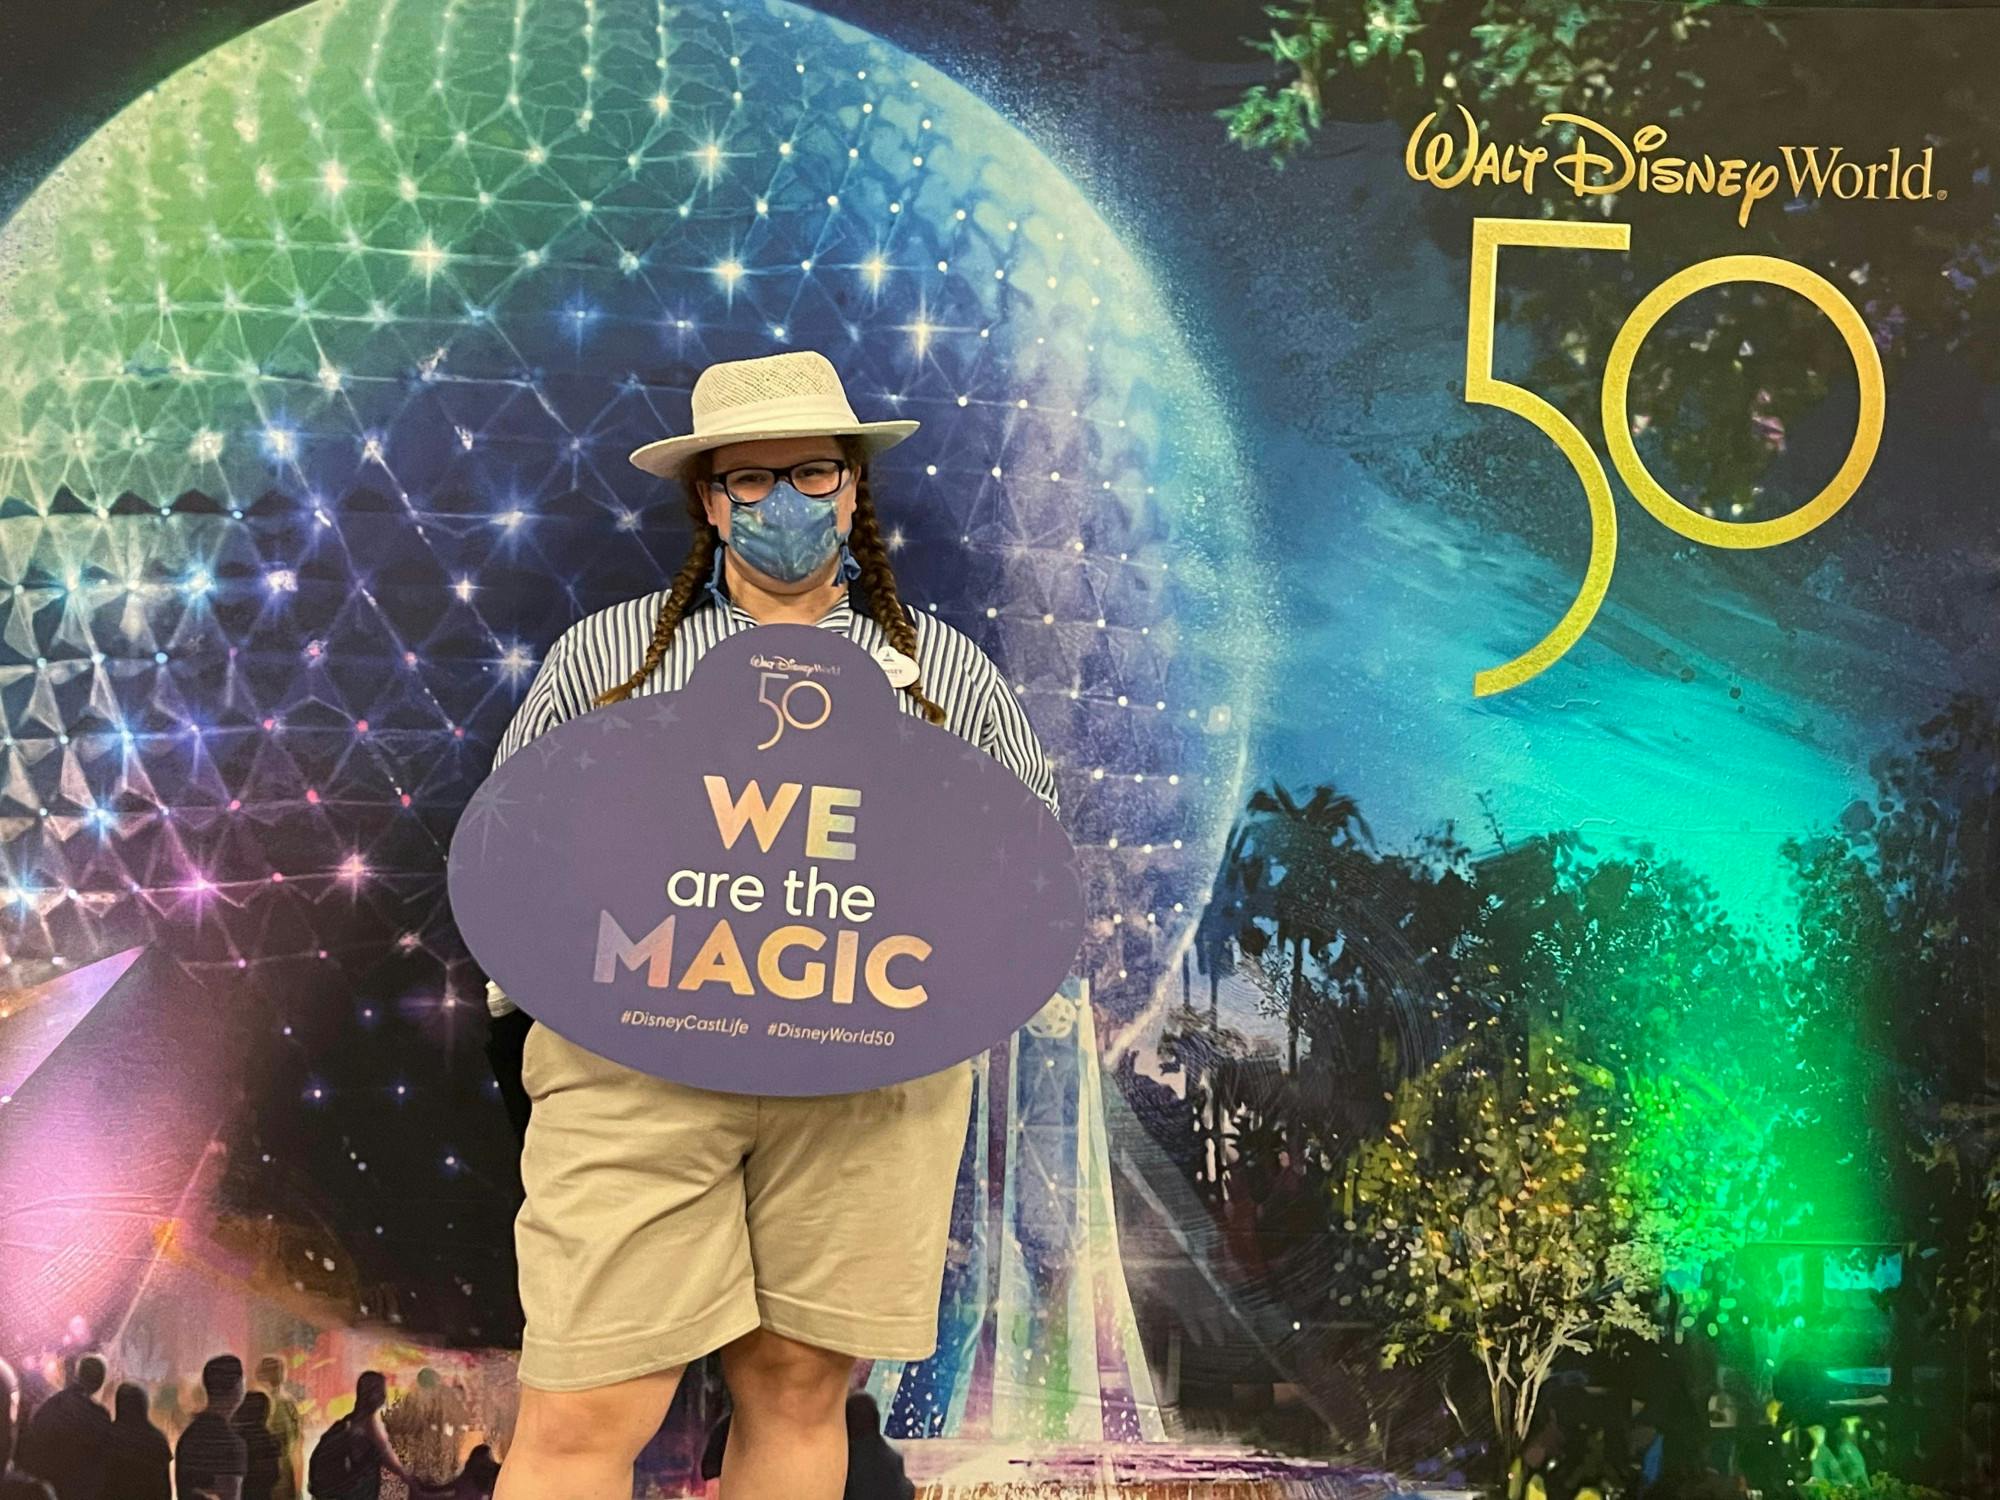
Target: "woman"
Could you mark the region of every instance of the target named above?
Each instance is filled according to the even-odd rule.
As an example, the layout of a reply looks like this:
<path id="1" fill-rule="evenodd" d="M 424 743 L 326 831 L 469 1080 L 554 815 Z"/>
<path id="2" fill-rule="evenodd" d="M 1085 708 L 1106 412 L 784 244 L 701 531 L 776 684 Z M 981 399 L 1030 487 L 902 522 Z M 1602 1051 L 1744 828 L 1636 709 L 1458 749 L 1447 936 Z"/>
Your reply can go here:
<path id="1" fill-rule="evenodd" d="M 934 1349 L 950 1208 L 971 1103 L 971 1062 L 887 1088 L 817 1097 L 756 1097 L 699 1090 L 628 1069 L 535 1024 L 523 1042 L 522 1080 L 533 1105 L 521 1162 L 525 1200 L 515 1224 L 524 1313 L 520 1413 L 495 1500 L 626 1500 L 636 1456 L 659 1427 L 686 1363 L 719 1348 L 734 1410 L 721 1476 L 724 1496 L 835 1500 L 846 1478 L 845 1400 L 857 1358 L 919 1360 Z M 780 621 L 837 630 L 876 654 L 906 710 L 961 736 L 1007 764 L 1054 810 L 1054 772 L 999 668 L 965 635 L 901 602 L 870 490 L 867 460 L 917 430 L 915 420 L 858 421 L 826 356 L 807 349 L 709 366 L 692 391 L 694 432 L 637 449 L 635 466 L 682 483 L 694 532 L 689 552 L 669 587 L 588 616 L 558 637 L 500 743 L 494 764 L 558 722 L 636 694 L 680 689 L 705 650 L 737 631 Z M 488 997 L 498 1017 L 515 1008 L 495 987 Z"/>
<path id="2" fill-rule="evenodd" d="M 328 1500 L 379 1500 L 384 1472 L 401 1481 L 411 1495 L 423 1500 L 439 1492 L 412 1474 L 396 1454 L 384 1422 L 383 1409 L 387 1400 L 387 1378 L 379 1371 L 365 1370 L 357 1379 L 353 1410 L 337 1420 L 322 1437 L 309 1464 L 309 1491 Z M 327 1448 L 326 1482 L 320 1482 L 321 1447 Z"/>
<path id="3" fill-rule="evenodd" d="M 303 1434 L 302 1418 L 297 1403 L 286 1392 L 286 1362 L 279 1355 L 268 1355 L 260 1359 L 257 1372 L 258 1385 L 267 1395 L 270 1405 L 270 1415 L 267 1425 L 278 1449 L 279 1473 L 272 1494 L 273 1500 L 299 1500 L 303 1492 L 298 1470 Z"/>
<path id="4" fill-rule="evenodd" d="M 412 1388 L 385 1409 L 382 1421 L 392 1446 L 406 1467 L 425 1484 L 436 1486 L 451 1482 L 458 1471 L 458 1444 L 464 1426 L 462 1414 L 454 1413 L 451 1393 L 434 1369 L 426 1365 L 418 1370 Z M 384 1485 L 384 1500 L 407 1500 L 408 1487 L 393 1481 Z"/>
<path id="5" fill-rule="evenodd" d="M 169 1473 L 171 1446 L 164 1432 L 150 1421 L 146 1389 L 131 1381 L 119 1384 L 114 1395 L 114 1418 L 107 1452 L 103 1494 L 110 1500 L 172 1500 Z"/>

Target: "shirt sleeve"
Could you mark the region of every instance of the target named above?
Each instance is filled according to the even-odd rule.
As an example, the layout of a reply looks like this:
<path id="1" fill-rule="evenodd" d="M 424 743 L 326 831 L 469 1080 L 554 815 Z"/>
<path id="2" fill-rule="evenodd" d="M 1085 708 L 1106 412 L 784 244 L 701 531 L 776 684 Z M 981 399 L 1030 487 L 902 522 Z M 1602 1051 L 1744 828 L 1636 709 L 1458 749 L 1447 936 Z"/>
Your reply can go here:
<path id="1" fill-rule="evenodd" d="M 498 741 L 489 775 L 512 754 L 537 736 L 563 720 L 563 675 L 568 669 L 569 632 L 565 631 L 551 644 L 527 692 Z"/>
<path id="2" fill-rule="evenodd" d="M 1052 814 L 1060 816 L 1058 792 L 1053 766 L 1015 694 L 996 665 L 991 673 L 979 724 L 977 745 L 1009 767 L 1049 808 Z"/>
<path id="3" fill-rule="evenodd" d="M 553 641 L 526 693 L 498 742 L 489 775 L 520 748 L 564 720 L 568 695 L 565 678 L 568 671 L 570 633 L 566 631 Z M 489 1014 L 497 1018 L 519 1008 L 489 978 L 486 989 L 486 1002 Z"/>

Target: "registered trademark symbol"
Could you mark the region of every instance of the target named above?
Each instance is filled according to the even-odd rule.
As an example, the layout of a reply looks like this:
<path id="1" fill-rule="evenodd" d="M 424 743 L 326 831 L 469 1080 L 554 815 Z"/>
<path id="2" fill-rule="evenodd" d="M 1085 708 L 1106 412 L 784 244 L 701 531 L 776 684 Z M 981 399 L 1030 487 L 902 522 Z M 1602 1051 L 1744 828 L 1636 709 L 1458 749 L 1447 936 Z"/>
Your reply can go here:
<path id="1" fill-rule="evenodd" d="M 1948 195 L 1948 189 L 1938 189 L 1933 196 L 1935 201 L 1944 201 Z"/>

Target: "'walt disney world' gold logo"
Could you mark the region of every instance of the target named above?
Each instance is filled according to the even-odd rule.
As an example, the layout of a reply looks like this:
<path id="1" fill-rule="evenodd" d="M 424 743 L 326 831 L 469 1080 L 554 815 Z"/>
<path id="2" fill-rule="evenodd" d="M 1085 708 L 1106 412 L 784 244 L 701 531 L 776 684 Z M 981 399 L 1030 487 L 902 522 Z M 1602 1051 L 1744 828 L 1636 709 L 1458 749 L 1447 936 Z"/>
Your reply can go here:
<path id="1" fill-rule="evenodd" d="M 1535 193 L 1538 174 L 1545 168 L 1580 198 L 1626 192 L 1703 195 L 1736 200 L 1738 227 L 1746 226 L 1753 207 L 1786 185 L 1794 199 L 1887 200 L 1943 200 L 1947 190 L 1932 187 L 1933 147 L 1927 145 L 1907 163 L 1900 145 L 1872 163 L 1849 160 L 1841 146 L 1779 146 L 1782 162 L 1666 154 L 1667 130 L 1651 123 L 1640 127 L 1628 141 L 1615 131 L 1584 116 L 1559 111 L 1544 116 L 1541 123 L 1573 127 L 1573 140 L 1558 152 L 1545 145 L 1484 141 L 1472 113 L 1460 104 L 1463 138 L 1433 128 L 1439 112 L 1431 111 L 1414 128 L 1405 149 L 1409 177 L 1446 190 L 1464 185 L 1518 184 L 1524 193 Z"/>

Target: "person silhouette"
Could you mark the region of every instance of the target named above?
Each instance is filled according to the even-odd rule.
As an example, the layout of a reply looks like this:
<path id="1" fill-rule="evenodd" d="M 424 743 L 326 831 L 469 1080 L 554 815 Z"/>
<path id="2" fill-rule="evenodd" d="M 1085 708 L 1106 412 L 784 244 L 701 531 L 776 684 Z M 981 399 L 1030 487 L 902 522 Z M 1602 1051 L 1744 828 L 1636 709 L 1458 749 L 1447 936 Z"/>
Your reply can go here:
<path id="1" fill-rule="evenodd" d="M 280 1457 L 277 1439 L 269 1429 L 271 1402 L 267 1392 L 259 1390 L 247 1393 L 232 1420 L 232 1425 L 246 1445 L 246 1471 L 241 1500 L 272 1500 L 280 1475 Z"/>
<path id="2" fill-rule="evenodd" d="M 247 1446 L 230 1421 L 244 1398 L 244 1370 L 241 1360 L 233 1354 L 221 1354 L 206 1361 L 201 1374 L 206 1405 L 182 1433 L 173 1453 L 178 1500 L 242 1500 L 248 1468 Z"/>
<path id="3" fill-rule="evenodd" d="M 148 1397 L 143 1387 L 130 1381 L 118 1385 L 114 1398 L 115 1412 L 106 1462 L 104 1500 L 173 1500 L 169 1472 L 173 1450 L 164 1432 L 150 1421 Z"/>
<path id="4" fill-rule="evenodd" d="M 849 1394 L 844 1410 L 848 1437 L 848 1464 L 843 1500 L 913 1500 L 916 1488 L 906 1474 L 903 1457 L 886 1439 L 882 1431 L 880 1408 L 874 1398 L 863 1390 Z"/>
<path id="5" fill-rule="evenodd" d="M 888 1442 L 882 1431 L 880 1409 L 872 1394 L 856 1389 L 845 1398 L 844 1417 L 848 1441 L 843 1500 L 912 1500 L 916 1489 L 906 1475 L 902 1455 Z M 732 1412 L 726 1411 L 709 1431 L 699 1469 L 702 1479 L 719 1479 L 730 1432 Z"/>
<path id="6" fill-rule="evenodd" d="M 76 1359 L 68 1384 L 37 1406 L 20 1437 L 18 1458 L 20 1467 L 48 1482 L 62 1500 L 103 1500 L 104 1465 L 112 1418 L 97 1398 L 108 1373 L 104 1359 L 88 1353 Z"/>
<path id="7" fill-rule="evenodd" d="M 409 1472 L 425 1484 L 434 1486 L 452 1482 L 458 1470 L 458 1435 L 465 1425 L 465 1416 L 455 1391 L 446 1386 L 435 1369 L 427 1365 L 418 1370 L 413 1385 L 383 1410 L 382 1421 L 393 1448 Z M 393 1499 L 399 1493 L 393 1485 L 385 1487 Z"/>
<path id="8" fill-rule="evenodd" d="M 0 1500 L 57 1500 L 55 1492 L 45 1481 L 14 1467 L 16 1433 L 19 1425 L 20 1383 L 12 1365 L 0 1358 Z"/>
<path id="9" fill-rule="evenodd" d="M 440 1488 L 426 1483 L 407 1468 L 396 1453 L 384 1422 L 383 1409 L 387 1401 L 387 1378 L 379 1371 L 369 1370 L 357 1377 L 354 1409 L 334 1425 L 343 1431 L 338 1438 L 331 1427 L 320 1441 L 337 1440 L 347 1444 L 351 1477 L 333 1500 L 380 1500 L 382 1474 L 386 1471 L 402 1481 L 413 1497 L 436 1496 Z"/>
<path id="10" fill-rule="evenodd" d="M 303 1422 L 298 1405 L 285 1391 L 286 1367 L 284 1359 L 277 1355 L 267 1355 L 258 1362 L 256 1383 L 270 1398 L 270 1416 L 267 1424 L 278 1449 L 279 1477 L 272 1491 L 272 1500 L 299 1500 L 304 1492 L 300 1474 Z"/>
<path id="11" fill-rule="evenodd" d="M 490 1445 L 482 1443 L 472 1448 L 457 1478 L 430 1492 L 435 1500 L 490 1500 L 497 1485 L 501 1466 L 495 1458 Z"/>

